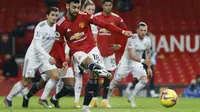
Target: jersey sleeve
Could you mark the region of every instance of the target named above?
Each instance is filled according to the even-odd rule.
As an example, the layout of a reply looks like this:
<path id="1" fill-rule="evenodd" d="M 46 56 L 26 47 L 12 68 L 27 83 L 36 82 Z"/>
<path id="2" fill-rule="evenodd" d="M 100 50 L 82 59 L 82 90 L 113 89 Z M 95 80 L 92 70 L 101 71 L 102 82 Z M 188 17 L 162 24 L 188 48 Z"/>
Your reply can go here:
<path id="1" fill-rule="evenodd" d="M 119 27 L 123 29 L 124 30 L 128 30 L 128 28 L 124 22 L 122 18 L 119 17 L 120 21 L 119 19 L 120 23 L 119 21 Z"/>
<path id="2" fill-rule="evenodd" d="M 33 39 L 36 40 L 42 40 L 44 33 L 40 27 L 39 26 L 39 25 L 35 28 L 34 35 Z"/>
<path id="3" fill-rule="evenodd" d="M 147 49 L 151 49 L 151 40 L 148 36 L 148 41 L 147 46 L 148 44 Z"/>
<path id="4" fill-rule="evenodd" d="M 127 48 L 134 48 L 135 43 L 134 42 L 132 38 L 130 38 L 132 37 L 128 38 L 127 43 Z"/>
<path id="5" fill-rule="evenodd" d="M 118 33 L 121 33 L 122 35 L 123 29 L 120 28 L 116 26 L 109 23 L 107 23 L 101 20 L 94 16 L 92 16 L 90 17 L 90 21 L 93 25 L 94 24 L 103 28 L 105 28 L 110 31 Z"/>
<path id="6" fill-rule="evenodd" d="M 33 43 L 35 47 L 35 49 L 39 52 L 47 59 L 49 59 L 51 57 L 44 49 L 43 47 L 42 49 L 42 40 L 44 36 L 43 37 L 44 34 L 43 29 L 38 26 L 37 26 L 34 32 Z"/>
<path id="7" fill-rule="evenodd" d="M 91 28 L 93 35 L 97 35 L 98 33 L 98 27 L 95 25 L 91 24 Z"/>
<path id="8" fill-rule="evenodd" d="M 66 62 L 65 53 L 64 39 L 64 29 L 60 26 L 62 25 L 57 23 L 56 26 L 56 32 L 57 32 L 59 36 L 58 35 L 59 39 L 60 40 L 56 43 L 60 45 L 58 45 L 61 50 L 60 51 L 60 57 L 62 61 L 62 62 Z"/>

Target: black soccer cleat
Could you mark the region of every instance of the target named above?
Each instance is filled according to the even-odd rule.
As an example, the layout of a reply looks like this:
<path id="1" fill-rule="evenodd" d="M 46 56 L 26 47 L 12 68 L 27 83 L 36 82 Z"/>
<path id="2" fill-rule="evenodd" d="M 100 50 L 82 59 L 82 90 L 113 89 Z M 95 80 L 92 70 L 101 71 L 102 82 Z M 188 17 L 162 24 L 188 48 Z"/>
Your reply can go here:
<path id="1" fill-rule="evenodd" d="M 55 108 L 60 108 L 59 102 L 57 100 L 53 100 L 51 96 L 50 102 L 54 105 Z"/>
<path id="2" fill-rule="evenodd" d="M 22 106 L 24 108 L 28 108 L 29 100 L 30 99 L 26 99 L 24 95 L 23 97 L 23 101 Z"/>

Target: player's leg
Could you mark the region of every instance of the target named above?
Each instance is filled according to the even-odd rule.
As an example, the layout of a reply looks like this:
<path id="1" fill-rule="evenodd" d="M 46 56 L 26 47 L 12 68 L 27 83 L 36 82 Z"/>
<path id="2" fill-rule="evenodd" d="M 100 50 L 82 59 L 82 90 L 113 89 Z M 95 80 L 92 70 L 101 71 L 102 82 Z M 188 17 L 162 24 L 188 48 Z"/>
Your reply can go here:
<path id="1" fill-rule="evenodd" d="M 34 95 L 40 90 L 45 87 L 46 83 L 49 79 L 49 78 L 46 74 L 42 74 L 41 77 L 40 81 L 34 84 L 27 94 L 23 96 L 23 100 L 22 107 L 27 108 L 28 108 L 29 100 L 33 95 Z"/>
<path id="2" fill-rule="evenodd" d="M 32 77 L 33 78 L 35 74 L 35 70 L 41 65 L 39 63 L 33 60 L 28 59 L 25 57 L 24 65 L 23 74 L 22 74 L 23 76 L 22 80 L 18 81 L 13 87 L 6 98 L 5 99 L 4 101 L 7 107 L 11 108 L 12 106 L 12 99 L 16 94 L 20 92 L 26 87 L 27 87 Z"/>
<path id="3" fill-rule="evenodd" d="M 29 78 L 24 78 L 23 76 L 23 79 L 17 82 L 13 87 L 6 98 L 5 98 L 4 102 L 8 108 L 11 108 L 12 106 L 12 98 L 17 94 L 22 91 L 25 87 L 27 87 L 31 79 Z"/>
<path id="4" fill-rule="evenodd" d="M 51 107 L 46 99 L 47 99 L 47 98 L 50 93 L 54 88 L 56 85 L 56 84 L 59 80 L 59 72 L 56 66 L 54 65 L 49 65 L 51 64 L 47 61 L 49 60 L 44 60 L 42 67 L 41 65 L 39 69 L 41 73 L 45 72 L 45 74 L 47 74 L 50 78 L 47 82 L 45 86 L 44 90 L 38 102 L 41 106 L 42 105 L 47 108 L 51 108 Z"/>
<path id="5" fill-rule="evenodd" d="M 59 79 L 59 80 L 56 85 L 56 94 L 60 92 L 64 85 L 64 83 L 62 79 Z"/>
<path id="6" fill-rule="evenodd" d="M 84 72 L 85 71 L 81 68 L 75 63 L 74 64 L 75 78 L 75 82 L 74 91 L 75 95 L 74 93 L 75 97 L 74 102 L 74 108 L 80 108 L 79 101 L 81 93 L 82 87 L 82 76 Z"/>
<path id="7" fill-rule="evenodd" d="M 79 52 L 74 53 L 73 57 L 76 62 L 82 67 L 86 69 L 88 69 L 92 71 L 93 72 L 93 76 L 94 75 L 97 77 L 101 76 L 102 77 L 106 77 L 110 78 L 111 76 L 112 75 L 108 72 L 101 66 L 90 57 L 88 56 L 89 55 L 81 51 L 77 51 Z M 96 47 L 91 50 L 91 51 L 99 48 Z"/>
<path id="8" fill-rule="evenodd" d="M 127 77 L 130 72 L 132 72 L 132 68 L 127 67 L 123 67 L 119 65 L 116 69 L 114 76 L 114 77 L 110 83 L 109 89 L 107 97 L 108 101 L 110 97 L 111 97 L 114 90 L 119 83 L 120 83 L 121 79 Z"/>
<path id="9" fill-rule="evenodd" d="M 111 106 L 108 102 L 107 97 L 110 83 L 110 79 L 106 78 L 104 78 L 103 89 L 103 98 L 102 103 L 101 103 L 103 107 L 108 108 L 112 107 Z M 115 68 L 116 70 L 116 63 L 115 54 L 112 55 L 107 57 L 102 58 L 104 59 L 105 66 L 107 71 L 111 73 Z"/>
<path id="10" fill-rule="evenodd" d="M 152 78 L 151 76 L 150 81 L 149 84 L 150 82 L 149 88 L 150 86 L 149 90 L 150 88 L 150 93 L 151 97 L 155 98 L 159 97 L 159 94 L 155 92 L 154 79 L 154 65 L 151 66 L 152 72 Z"/>
<path id="11" fill-rule="evenodd" d="M 144 69 L 142 64 L 136 64 L 134 67 L 134 69 L 132 73 L 133 75 L 134 73 L 134 77 L 136 77 L 139 81 L 135 86 L 134 90 L 132 92 L 132 96 L 131 94 L 128 98 L 131 103 L 131 104 L 133 108 L 136 107 L 137 107 L 134 100 L 135 95 L 142 89 L 146 86 L 147 82 L 147 75 L 145 70 Z"/>
<path id="12" fill-rule="evenodd" d="M 99 87 L 99 79 L 97 79 L 97 83 L 96 87 L 98 87 L 94 89 L 94 92 L 93 97 L 89 105 L 89 107 L 98 107 L 99 104 L 98 101 Z"/>
<path id="13" fill-rule="evenodd" d="M 69 69 L 68 67 L 67 73 L 65 73 L 66 75 L 62 77 L 62 81 L 64 82 L 64 85 L 60 91 L 50 99 L 51 103 L 53 104 L 55 108 L 60 108 L 58 100 L 62 97 L 66 96 L 67 94 L 75 92 L 74 91 L 74 77 L 72 67 L 70 67 Z"/>
<path id="14" fill-rule="evenodd" d="M 89 73 L 88 76 L 88 82 L 86 86 L 84 99 L 83 103 L 82 112 L 89 112 L 90 111 L 89 108 L 89 104 L 91 101 L 94 94 L 94 90 L 95 92 L 98 86 L 98 79 L 95 78 L 92 73 Z"/>
<path id="15" fill-rule="evenodd" d="M 140 81 L 136 78 L 133 78 L 135 79 L 131 82 L 127 84 L 126 91 L 128 94 L 131 94 L 131 90 L 135 88 L 135 85 Z"/>

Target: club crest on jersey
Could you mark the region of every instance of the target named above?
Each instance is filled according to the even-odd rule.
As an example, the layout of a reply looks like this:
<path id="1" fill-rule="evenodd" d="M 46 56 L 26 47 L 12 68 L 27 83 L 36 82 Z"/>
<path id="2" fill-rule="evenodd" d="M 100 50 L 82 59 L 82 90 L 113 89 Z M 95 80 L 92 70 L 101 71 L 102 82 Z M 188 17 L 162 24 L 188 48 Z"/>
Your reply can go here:
<path id="1" fill-rule="evenodd" d="M 80 32 L 76 33 L 72 36 L 71 35 L 70 40 L 78 39 L 81 38 L 84 34 L 84 32 L 78 33 Z"/>
<path id="2" fill-rule="evenodd" d="M 80 56 L 79 55 L 78 60 L 81 60 L 82 57 Z"/>
<path id="3" fill-rule="evenodd" d="M 85 26 L 84 22 L 80 22 L 79 25 L 80 28 L 84 28 Z"/>

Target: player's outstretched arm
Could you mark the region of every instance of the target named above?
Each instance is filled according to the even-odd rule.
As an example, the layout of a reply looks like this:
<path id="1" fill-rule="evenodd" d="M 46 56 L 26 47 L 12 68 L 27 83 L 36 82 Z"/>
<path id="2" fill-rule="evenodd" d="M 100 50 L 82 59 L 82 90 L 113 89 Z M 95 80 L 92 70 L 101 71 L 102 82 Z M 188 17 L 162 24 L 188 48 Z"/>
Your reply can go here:
<path id="1" fill-rule="evenodd" d="M 123 34 L 126 36 L 128 36 L 128 37 L 133 35 L 134 34 L 130 31 L 126 31 L 116 26 L 109 23 L 107 23 L 97 18 L 98 17 L 91 16 L 91 23 L 101 27 L 105 28 L 110 31 Z"/>
<path id="2" fill-rule="evenodd" d="M 153 74 L 152 73 L 151 67 L 152 63 L 151 58 L 151 52 L 150 48 L 151 44 L 150 43 L 152 42 L 149 42 L 149 46 L 147 48 L 145 54 L 146 52 L 146 60 L 150 63 L 145 64 L 147 65 L 147 74 L 152 77 Z"/>

